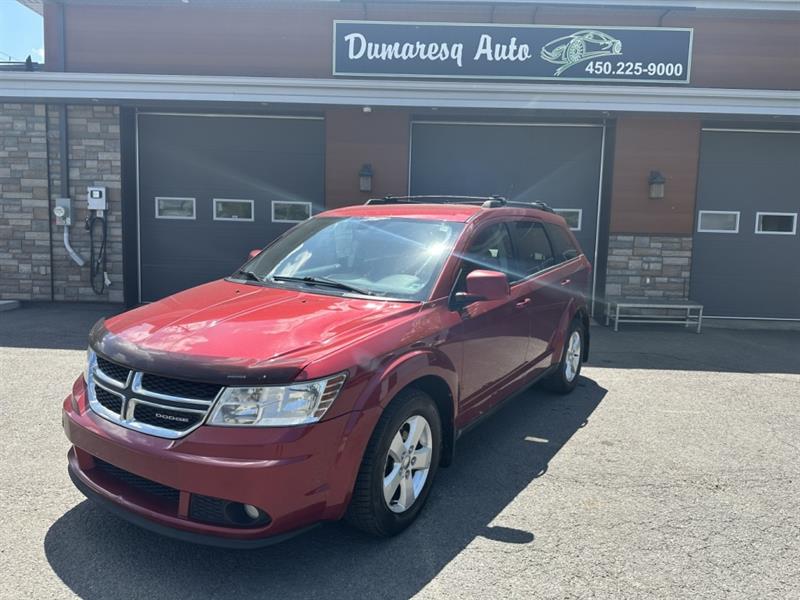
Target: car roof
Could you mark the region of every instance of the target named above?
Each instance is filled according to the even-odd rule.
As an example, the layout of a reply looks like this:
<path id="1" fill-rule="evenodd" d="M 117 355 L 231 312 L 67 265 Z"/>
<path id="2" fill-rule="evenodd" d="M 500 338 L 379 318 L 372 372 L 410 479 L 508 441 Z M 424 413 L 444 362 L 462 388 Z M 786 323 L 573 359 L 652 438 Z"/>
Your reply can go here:
<path id="1" fill-rule="evenodd" d="M 539 209 L 516 206 L 485 208 L 479 205 L 451 203 L 389 203 L 385 204 L 357 205 L 333 209 L 316 216 L 343 217 L 366 217 L 379 218 L 394 217 L 457 222 L 466 222 L 480 217 L 500 214 L 509 217 L 530 216 L 557 223 L 562 219 L 556 215 Z"/>

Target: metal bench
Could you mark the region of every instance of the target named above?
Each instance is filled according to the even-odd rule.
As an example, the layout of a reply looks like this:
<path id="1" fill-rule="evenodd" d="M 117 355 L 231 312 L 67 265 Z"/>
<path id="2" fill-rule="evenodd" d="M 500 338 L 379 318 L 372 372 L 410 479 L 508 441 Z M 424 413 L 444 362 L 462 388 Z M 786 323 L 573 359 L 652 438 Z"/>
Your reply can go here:
<path id="1" fill-rule="evenodd" d="M 696 326 L 696 334 L 701 332 L 703 312 L 703 306 L 690 300 L 663 301 L 637 301 L 614 300 L 606 302 L 606 327 L 613 319 L 614 331 L 618 331 L 619 323 L 643 323 L 676 324 L 684 325 L 687 329 L 692 326 Z"/>

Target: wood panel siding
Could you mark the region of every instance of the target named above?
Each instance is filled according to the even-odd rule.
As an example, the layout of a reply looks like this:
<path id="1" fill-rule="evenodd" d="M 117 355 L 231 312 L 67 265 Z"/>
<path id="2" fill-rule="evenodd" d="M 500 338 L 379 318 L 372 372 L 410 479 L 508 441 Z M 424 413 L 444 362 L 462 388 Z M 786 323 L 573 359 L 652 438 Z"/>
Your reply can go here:
<path id="1" fill-rule="evenodd" d="M 67 69 L 74 72 L 103 72 L 267 76 L 320 78 L 332 76 L 332 22 L 336 19 L 563 24 L 582 26 L 666 26 L 695 28 L 692 85 L 702 87 L 800 89 L 800 14 L 740 13 L 721 11 L 573 7 L 441 4 L 319 2 L 321 3 L 213 6 L 205 4 L 103 6 L 74 4 L 64 6 L 67 50 Z M 48 63 L 58 64 L 59 48 L 47 46 Z M 46 23 L 48 44 L 54 39 Z"/>
<path id="2" fill-rule="evenodd" d="M 648 118 L 640 117 L 622 117 L 617 123 L 612 192 L 610 230 L 612 234 L 635 233 L 691 235 L 694 215 L 701 123 L 695 119 Z M 649 199 L 648 177 L 651 170 L 659 170 L 666 177 L 665 198 L 658 200 Z"/>
<path id="3" fill-rule="evenodd" d="M 407 193 L 408 179 L 409 135 L 410 117 L 408 112 L 401 110 L 374 109 L 371 113 L 364 113 L 361 108 L 337 108 L 326 111 L 326 209 L 361 203 L 372 197 L 380 197 L 391 194 L 400 195 Z M 371 164 L 373 169 L 373 190 L 369 193 L 359 192 L 359 172 L 365 163 Z"/>

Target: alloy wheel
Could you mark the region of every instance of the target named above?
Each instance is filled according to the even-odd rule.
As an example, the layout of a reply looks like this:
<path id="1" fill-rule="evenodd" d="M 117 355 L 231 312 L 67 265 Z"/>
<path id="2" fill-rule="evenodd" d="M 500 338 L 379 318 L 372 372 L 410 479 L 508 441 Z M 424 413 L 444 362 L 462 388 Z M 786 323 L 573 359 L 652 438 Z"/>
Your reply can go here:
<path id="1" fill-rule="evenodd" d="M 413 415 L 404 421 L 392 439 L 387 455 L 384 469 L 383 488 L 384 499 L 389 509 L 395 513 L 403 513 L 411 507 L 422 492 L 428 477 L 433 451 L 433 442 L 430 424 L 422 415 Z"/>
<path id="2" fill-rule="evenodd" d="M 572 382 L 575 378 L 580 368 L 582 351 L 582 339 L 579 331 L 573 331 L 568 341 L 565 360 L 565 378 L 568 382 Z"/>

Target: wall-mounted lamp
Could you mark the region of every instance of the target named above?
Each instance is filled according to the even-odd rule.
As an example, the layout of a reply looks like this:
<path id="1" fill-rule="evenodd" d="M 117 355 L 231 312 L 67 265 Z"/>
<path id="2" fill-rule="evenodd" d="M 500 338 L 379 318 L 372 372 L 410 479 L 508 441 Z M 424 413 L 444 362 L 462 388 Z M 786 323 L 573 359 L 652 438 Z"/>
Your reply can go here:
<path id="1" fill-rule="evenodd" d="M 371 164 L 364 164 L 359 172 L 359 188 L 361 192 L 372 192 L 372 184 L 373 172 Z"/>
<path id="2" fill-rule="evenodd" d="M 649 186 L 649 199 L 663 199 L 665 195 L 665 188 L 666 178 L 658 171 L 655 170 L 650 172 L 648 180 Z"/>

